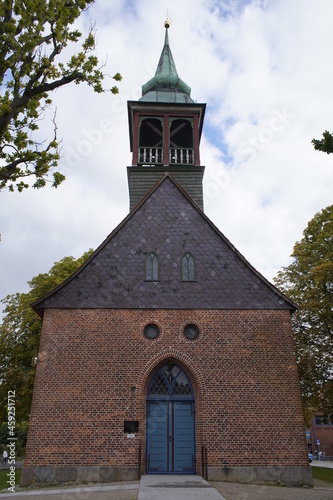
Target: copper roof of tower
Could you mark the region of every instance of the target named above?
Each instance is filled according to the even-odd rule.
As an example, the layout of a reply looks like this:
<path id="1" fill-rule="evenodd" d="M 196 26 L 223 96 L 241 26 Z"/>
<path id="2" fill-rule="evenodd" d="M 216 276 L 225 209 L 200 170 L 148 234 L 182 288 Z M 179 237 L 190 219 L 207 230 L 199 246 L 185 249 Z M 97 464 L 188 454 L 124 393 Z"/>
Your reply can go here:
<path id="1" fill-rule="evenodd" d="M 179 78 L 174 60 L 172 54 L 169 43 L 168 31 L 170 23 L 166 21 L 165 26 L 166 29 L 164 45 L 154 77 L 142 86 L 142 96 L 140 101 L 155 102 L 162 102 L 191 103 L 195 102 L 190 98 L 191 89 L 184 81 Z"/>

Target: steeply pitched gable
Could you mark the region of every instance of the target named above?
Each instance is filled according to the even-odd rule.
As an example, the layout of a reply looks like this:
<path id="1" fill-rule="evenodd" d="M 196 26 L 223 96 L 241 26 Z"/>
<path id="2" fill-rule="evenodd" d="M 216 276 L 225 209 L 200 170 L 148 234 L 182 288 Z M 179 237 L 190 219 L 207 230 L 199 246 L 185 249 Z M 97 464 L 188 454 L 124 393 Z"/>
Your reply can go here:
<path id="1" fill-rule="evenodd" d="M 166 174 L 80 268 L 60 286 L 33 304 L 34 309 L 41 314 L 44 308 L 135 308 L 214 309 L 295 309 L 295 305 L 257 272 L 220 232 L 169 174 Z M 192 282 L 181 281 L 181 259 L 187 251 L 194 257 L 196 269 L 196 281 Z M 145 268 L 146 256 L 152 251 L 158 256 L 160 266 L 159 281 L 145 281 Z"/>

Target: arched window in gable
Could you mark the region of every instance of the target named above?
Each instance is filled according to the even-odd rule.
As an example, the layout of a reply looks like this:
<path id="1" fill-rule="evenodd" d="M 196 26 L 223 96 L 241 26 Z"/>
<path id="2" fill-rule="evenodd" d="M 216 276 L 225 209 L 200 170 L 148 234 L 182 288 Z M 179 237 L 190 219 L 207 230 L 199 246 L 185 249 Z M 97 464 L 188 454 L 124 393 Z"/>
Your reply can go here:
<path id="1" fill-rule="evenodd" d="M 159 279 L 159 261 L 158 257 L 155 253 L 151 252 L 146 256 L 145 275 L 145 279 L 148 281 L 158 281 Z"/>
<path id="2" fill-rule="evenodd" d="M 189 253 L 188 252 L 183 256 L 182 261 L 182 281 L 195 281 L 196 278 L 195 273 L 195 264 L 193 256 Z"/>

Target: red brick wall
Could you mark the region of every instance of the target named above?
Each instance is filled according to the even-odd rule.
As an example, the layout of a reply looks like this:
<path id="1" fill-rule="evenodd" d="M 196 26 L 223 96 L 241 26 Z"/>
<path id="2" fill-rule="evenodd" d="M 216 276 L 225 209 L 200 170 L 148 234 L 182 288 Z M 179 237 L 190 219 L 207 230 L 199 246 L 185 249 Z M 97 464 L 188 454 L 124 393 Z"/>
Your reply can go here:
<path id="1" fill-rule="evenodd" d="M 195 393 L 197 467 L 200 472 L 201 446 L 207 446 L 209 467 L 236 466 L 308 466 L 307 449 L 289 311 L 140 310 L 50 310 L 45 310 L 26 454 L 25 465 L 85 466 L 137 466 L 138 444 L 142 445 L 144 468 L 146 393 L 151 374 L 169 359 L 179 364 L 191 379 Z M 123 428 L 124 420 L 139 420 L 139 433 L 134 440 L 128 439 Z M 145 339 L 142 328 L 150 321 L 160 325 L 160 336 L 154 340 Z M 183 327 L 188 322 L 197 324 L 200 329 L 200 337 L 192 342 L 183 336 Z"/>

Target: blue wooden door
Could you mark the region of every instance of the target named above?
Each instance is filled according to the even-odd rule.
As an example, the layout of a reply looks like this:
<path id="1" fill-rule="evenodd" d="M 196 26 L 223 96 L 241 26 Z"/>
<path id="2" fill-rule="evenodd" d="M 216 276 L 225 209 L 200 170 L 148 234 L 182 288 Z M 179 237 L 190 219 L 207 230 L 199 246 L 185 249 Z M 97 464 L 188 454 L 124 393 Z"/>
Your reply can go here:
<path id="1" fill-rule="evenodd" d="M 177 365 L 168 364 L 157 372 L 149 384 L 147 406 L 147 440 L 146 469 L 147 473 L 165 473 L 194 474 L 196 470 L 195 461 L 195 429 L 193 389 L 187 376 Z"/>
<path id="2" fill-rule="evenodd" d="M 195 473 L 194 428 L 194 403 L 185 401 L 149 401 L 147 411 L 147 473 Z"/>
<path id="3" fill-rule="evenodd" d="M 169 435 L 168 430 L 168 401 L 151 401 L 148 403 L 147 414 L 147 467 L 149 471 L 158 473 L 167 472 L 168 468 L 168 439 Z"/>
<path id="4" fill-rule="evenodd" d="M 194 460 L 195 456 L 194 445 L 194 402 L 189 401 L 175 401 L 173 404 L 173 471 L 183 473 L 195 473 L 195 465 Z"/>

